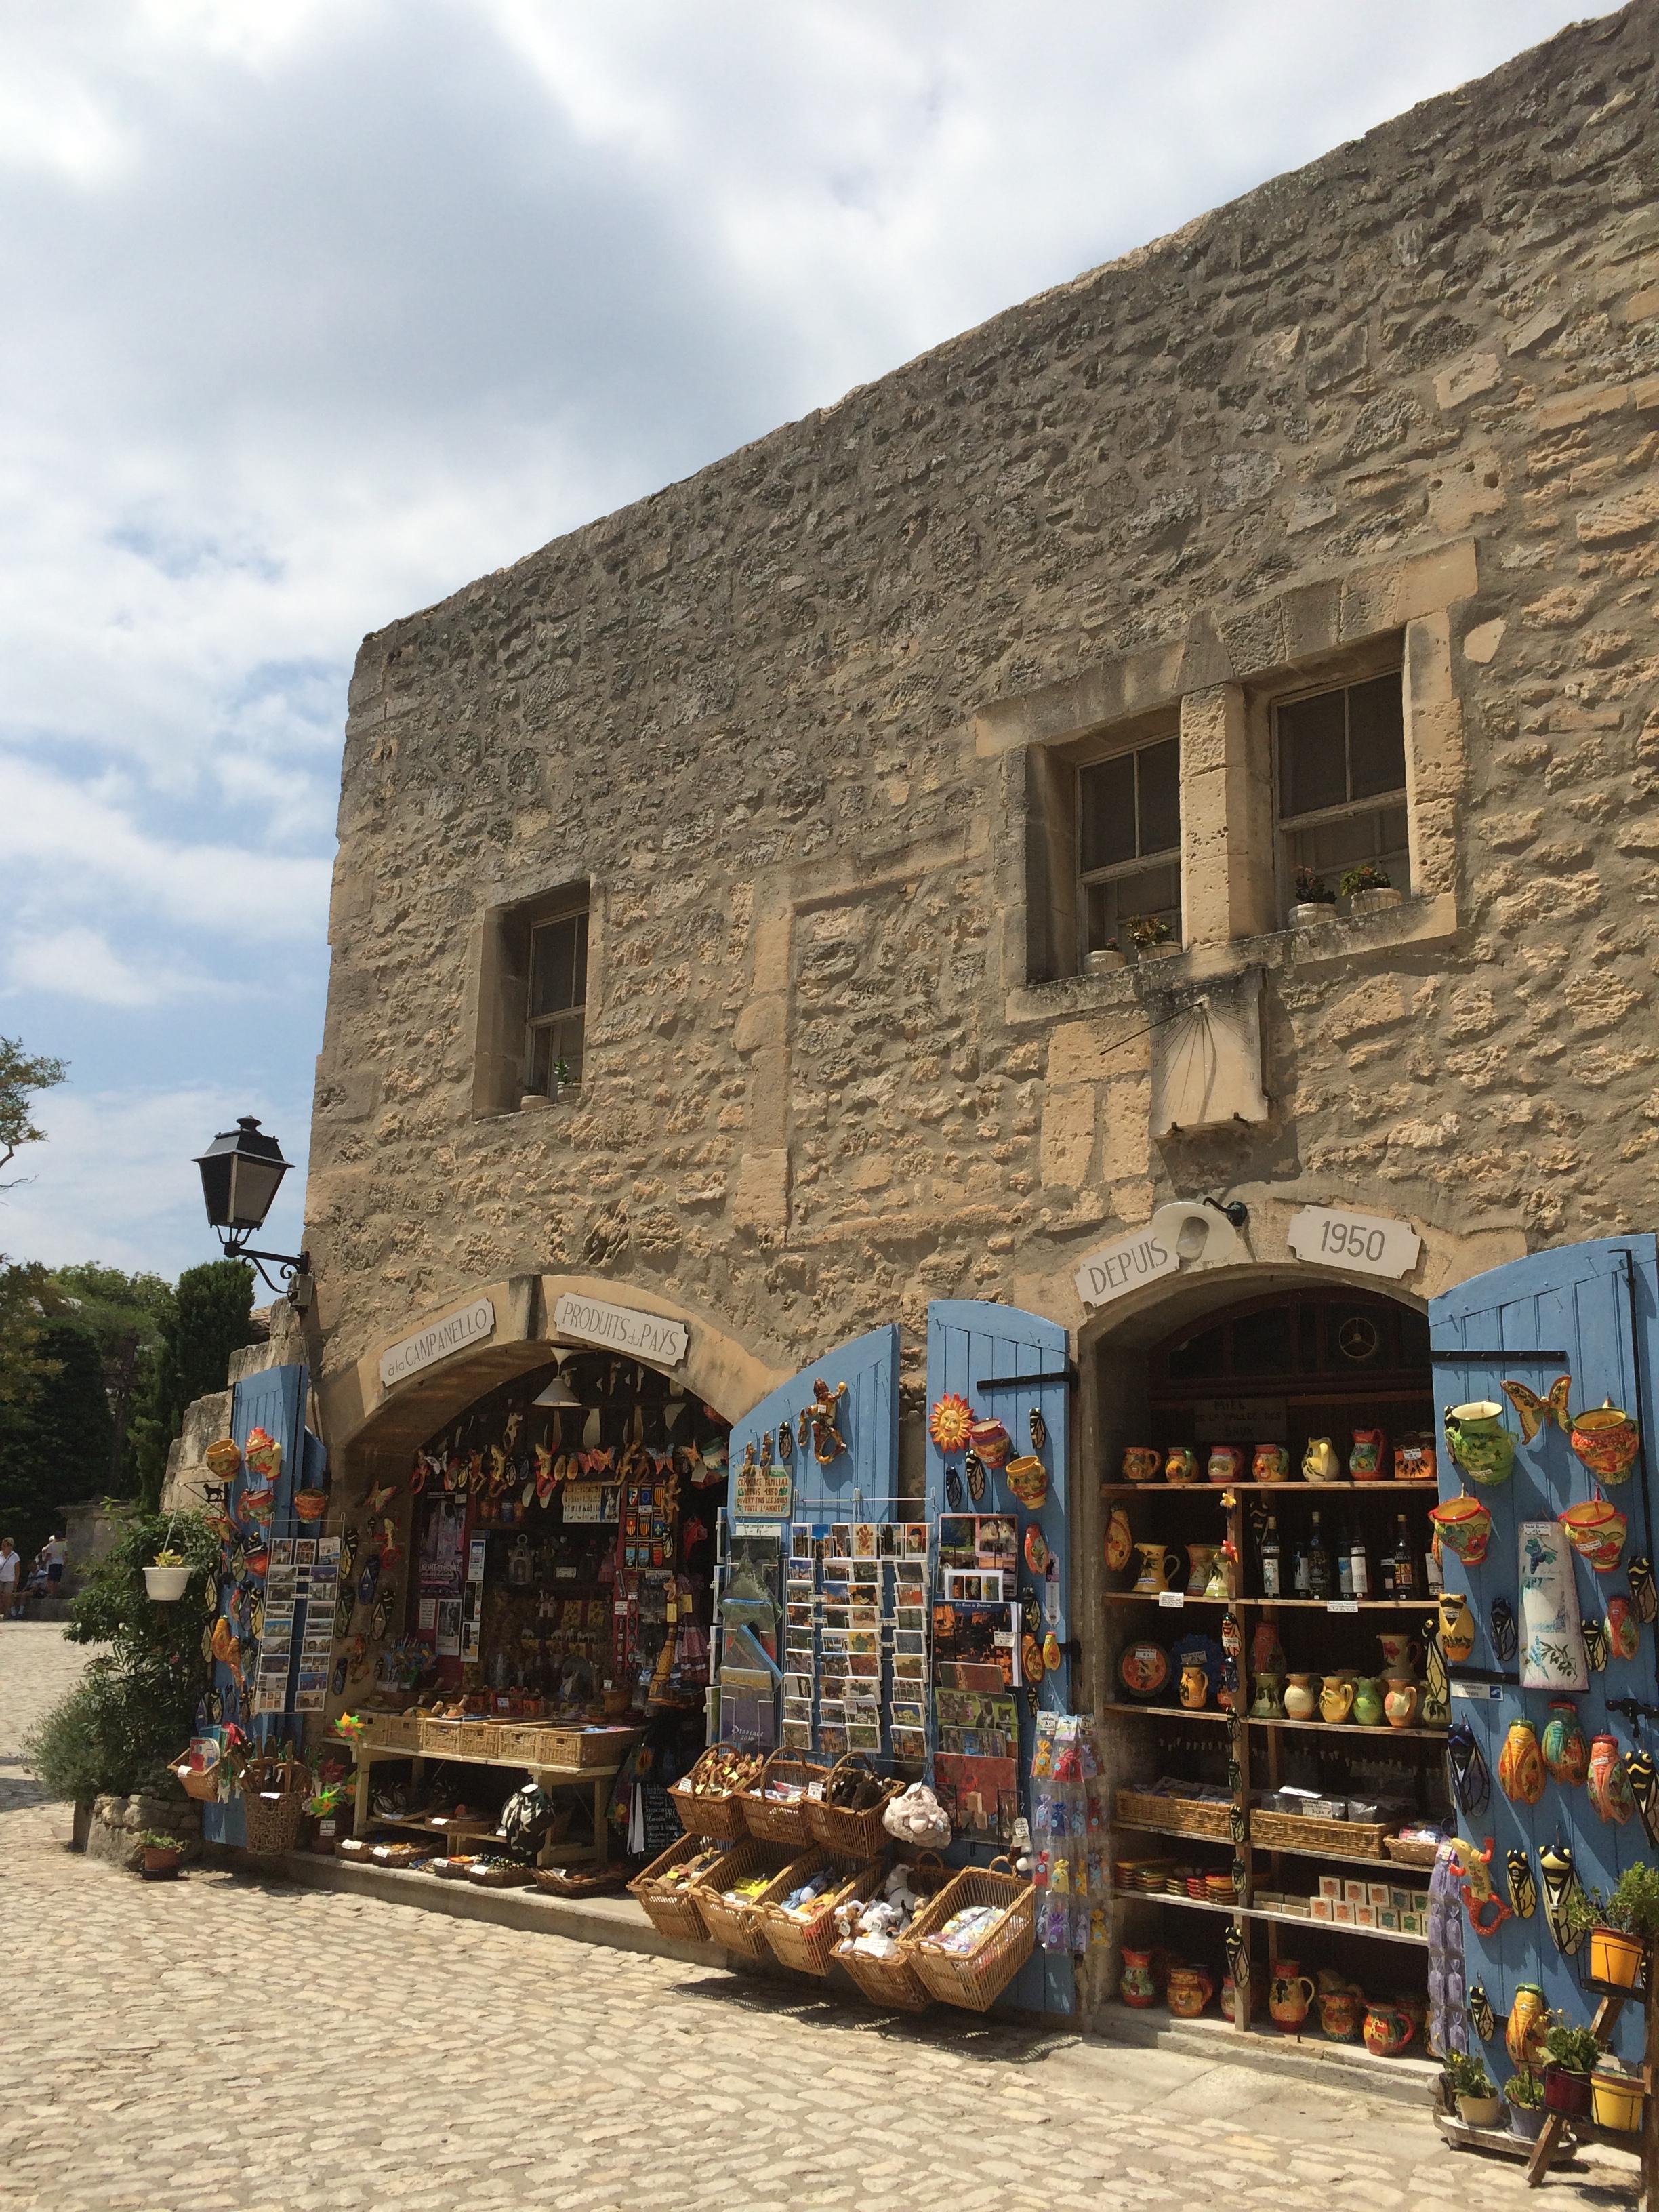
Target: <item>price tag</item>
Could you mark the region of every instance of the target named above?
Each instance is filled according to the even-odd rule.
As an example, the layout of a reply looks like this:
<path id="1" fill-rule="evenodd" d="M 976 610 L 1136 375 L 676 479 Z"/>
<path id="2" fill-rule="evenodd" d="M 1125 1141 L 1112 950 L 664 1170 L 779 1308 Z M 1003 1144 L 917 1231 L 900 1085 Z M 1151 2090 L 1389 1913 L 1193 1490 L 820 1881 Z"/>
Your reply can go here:
<path id="1" fill-rule="evenodd" d="M 1184 1609 L 1185 1592 L 1177 1590 L 1165 1590 L 1158 1593 L 1158 1605 L 1161 1609 Z"/>
<path id="2" fill-rule="evenodd" d="M 1359 1601 L 1351 1598 L 1327 1600 L 1326 1606 L 1327 1613 L 1357 1613 L 1359 1608 Z"/>
<path id="3" fill-rule="evenodd" d="M 994 1646 L 1001 1648 L 1012 1649 L 1015 1640 L 1012 1630 L 994 1631 L 993 1638 Z"/>

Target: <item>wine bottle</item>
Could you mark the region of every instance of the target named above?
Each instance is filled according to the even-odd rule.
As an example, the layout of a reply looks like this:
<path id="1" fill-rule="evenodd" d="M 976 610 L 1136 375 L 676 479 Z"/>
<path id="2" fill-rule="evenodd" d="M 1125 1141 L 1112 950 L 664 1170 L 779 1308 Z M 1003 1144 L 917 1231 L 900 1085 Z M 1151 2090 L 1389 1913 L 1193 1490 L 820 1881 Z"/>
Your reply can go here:
<path id="1" fill-rule="evenodd" d="M 1305 1599 L 1310 1593 L 1310 1571 L 1309 1547 L 1305 1540 L 1299 1539 L 1294 1550 L 1292 1585 L 1295 1597 Z"/>
<path id="2" fill-rule="evenodd" d="M 1408 1533 L 1406 1517 L 1403 1513 L 1397 1516 L 1396 1538 L 1394 1554 L 1394 1595 L 1397 1601 L 1413 1600 L 1421 1595 L 1414 1550 Z"/>
<path id="3" fill-rule="evenodd" d="M 1339 1528 L 1336 1533 L 1335 1572 L 1337 1595 L 1344 1601 L 1355 1596 L 1352 1581 L 1352 1547 L 1345 1532 Z"/>
<path id="4" fill-rule="evenodd" d="M 1278 1599 L 1281 1593 L 1281 1547 L 1275 1516 L 1269 1514 L 1260 1549 L 1262 1596 L 1267 1599 Z"/>
<path id="5" fill-rule="evenodd" d="M 1308 1595 L 1314 1599 L 1328 1599 L 1334 1593 L 1334 1576 L 1332 1558 L 1322 1530 L 1320 1512 L 1316 1509 L 1312 1512 L 1309 1553 Z"/>
<path id="6" fill-rule="evenodd" d="M 1357 1530 L 1352 1540 L 1350 1553 L 1350 1571 L 1352 1596 L 1357 1600 L 1369 1599 L 1370 1593 L 1370 1565 L 1362 1530 Z"/>

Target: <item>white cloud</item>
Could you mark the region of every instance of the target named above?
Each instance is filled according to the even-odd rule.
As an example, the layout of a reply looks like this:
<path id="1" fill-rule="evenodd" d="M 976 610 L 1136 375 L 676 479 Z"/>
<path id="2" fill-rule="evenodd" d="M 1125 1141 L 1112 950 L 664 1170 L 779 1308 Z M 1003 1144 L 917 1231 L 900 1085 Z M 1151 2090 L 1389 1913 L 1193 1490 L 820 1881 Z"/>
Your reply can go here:
<path id="1" fill-rule="evenodd" d="M 210 979 L 188 976 L 146 962 L 137 963 L 121 956 L 98 930 L 72 927 L 47 933 L 20 935 L 11 949 L 8 979 L 15 989 L 50 992 L 106 1006 L 129 1008 L 152 1007 L 171 999 L 221 988 Z"/>

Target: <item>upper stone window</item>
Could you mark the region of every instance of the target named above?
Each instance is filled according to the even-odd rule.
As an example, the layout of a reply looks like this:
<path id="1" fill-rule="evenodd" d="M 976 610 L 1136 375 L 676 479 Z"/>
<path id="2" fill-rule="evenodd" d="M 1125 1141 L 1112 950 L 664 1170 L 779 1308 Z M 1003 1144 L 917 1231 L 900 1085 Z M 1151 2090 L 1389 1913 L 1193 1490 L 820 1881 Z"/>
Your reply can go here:
<path id="1" fill-rule="evenodd" d="M 527 1005 L 525 1092 L 536 1097 L 549 1096 L 581 1080 L 587 968 L 588 914 L 585 908 L 531 927 Z"/>
<path id="2" fill-rule="evenodd" d="M 1381 869 L 1396 889 L 1410 891 L 1410 872 L 1402 676 L 1397 670 L 1361 682 L 1279 699 L 1273 708 L 1275 776 L 1280 866 L 1287 898 L 1297 871 L 1306 869 L 1324 878 L 1334 893 L 1344 872 L 1367 862 Z"/>
<path id="3" fill-rule="evenodd" d="M 1079 768 L 1078 788 L 1079 871 L 1084 952 L 1115 943 L 1124 948 L 1133 922 L 1145 918 L 1163 921 L 1177 943 L 1182 936 L 1179 739 L 1172 736 L 1109 755 Z"/>

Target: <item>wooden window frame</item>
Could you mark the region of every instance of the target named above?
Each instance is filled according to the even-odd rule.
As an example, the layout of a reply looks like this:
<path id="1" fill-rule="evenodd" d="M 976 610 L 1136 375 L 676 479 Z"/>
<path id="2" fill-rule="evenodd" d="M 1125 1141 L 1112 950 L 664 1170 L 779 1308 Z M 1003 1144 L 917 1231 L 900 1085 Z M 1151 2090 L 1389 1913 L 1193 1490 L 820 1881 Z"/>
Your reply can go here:
<path id="1" fill-rule="evenodd" d="M 478 959 L 473 1113 L 486 1119 L 518 1111 L 529 1093 L 532 1018 L 529 1012 L 530 963 L 534 932 L 540 927 L 585 912 L 588 916 L 585 998 L 581 1009 L 585 1062 L 586 1036 L 597 1010 L 599 915 L 594 888 L 586 878 L 491 907 L 483 918 Z M 562 1012 L 544 1021 L 569 1021 L 570 1012 Z"/>

